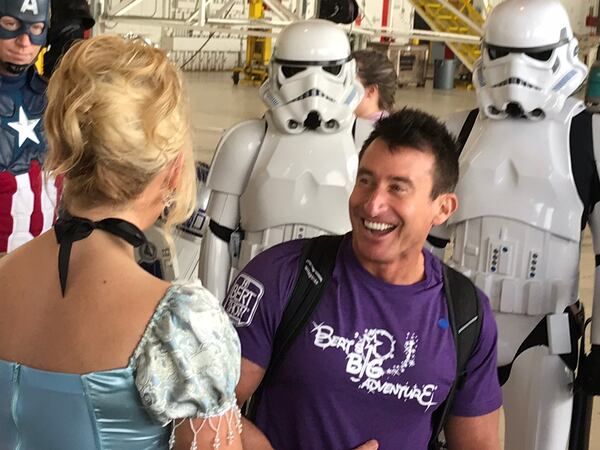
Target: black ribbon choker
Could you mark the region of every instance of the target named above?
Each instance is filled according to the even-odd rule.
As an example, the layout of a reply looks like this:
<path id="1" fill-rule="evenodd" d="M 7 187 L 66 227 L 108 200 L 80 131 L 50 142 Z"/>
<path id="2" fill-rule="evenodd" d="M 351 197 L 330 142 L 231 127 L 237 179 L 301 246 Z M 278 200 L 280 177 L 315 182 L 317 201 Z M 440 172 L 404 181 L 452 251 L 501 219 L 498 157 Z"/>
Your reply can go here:
<path id="1" fill-rule="evenodd" d="M 60 217 L 53 226 L 59 247 L 58 266 L 62 296 L 64 297 L 65 293 L 70 256 L 73 243 L 86 238 L 96 229 L 105 231 L 123 239 L 134 247 L 138 247 L 147 242 L 145 235 L 138 227 L 131 223 L 121 219 L 115 218 L 109 218 L 96 222 L 83 218 L 70 216 L 68 213 Z"/>

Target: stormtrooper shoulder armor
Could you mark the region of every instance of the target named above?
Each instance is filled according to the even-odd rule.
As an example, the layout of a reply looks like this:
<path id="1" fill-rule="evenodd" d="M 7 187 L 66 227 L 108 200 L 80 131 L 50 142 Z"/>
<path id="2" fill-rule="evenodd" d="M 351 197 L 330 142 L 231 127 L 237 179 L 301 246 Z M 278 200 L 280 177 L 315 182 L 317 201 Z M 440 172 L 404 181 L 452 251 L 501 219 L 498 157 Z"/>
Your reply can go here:
<path id="1" fill-rule="evenodd" d="M 448 130 L 453 136 L 458 137 L 470 113 L 470 110 L 462 110 L 460 111 L 454 112 L 444 117 L 443 121 Z"/>
<path id="2" fill-rule="evenodd" d="M 208 187 L 212 190 L 237 195 L 241 195 L 246 185 L 266 131 L 266 122 L 262 119 L 244 121 L 229 129 L 221 139 L 214 156 L 207 182 Z"/>
<path id="3" fill-rule="evenodd" d="M 373 129 L 373 123 L 369 120 L 360 118 L 356 118 L 353 129 L 353 134 L 355 145 L 358 151 L 360 151 L 364 142 L 369 136 Z"/>

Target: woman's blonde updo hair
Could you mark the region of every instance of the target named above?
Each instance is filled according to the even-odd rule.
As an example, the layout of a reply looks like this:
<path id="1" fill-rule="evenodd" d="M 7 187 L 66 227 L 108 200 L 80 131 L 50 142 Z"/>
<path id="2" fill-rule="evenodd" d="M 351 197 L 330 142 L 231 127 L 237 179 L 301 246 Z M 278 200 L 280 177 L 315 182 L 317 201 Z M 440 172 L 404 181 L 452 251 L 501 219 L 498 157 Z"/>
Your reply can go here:
<path id="1" fill-rule="evenodd" d="M 66 53 L 50 81 L 48 88 L 48 104 L 44 121 L 49 147 L 45 167 L 53 177 L 63 176 L 63 203 L 67 210 L 72 206 L 83 207 L 109 206 L 117 209 L 126 208 L 128 203 L 137 198 L 159 172 L 174 163 L 183 154 L 183 170 L 175 192 L 170 193 L 165 185 L 164 199 L 172 196 L 174 203 L 168 217 L 169 224 L 183 222 L 191 213 L 195 205 L 195 179 L 187 110 L 182 97 L 182 82 L 178 70 L 172 65 L 163 51 L 152 47 L 140 40 L 128 40 L 115 36 L 103 35 L 79 42 Z"/>

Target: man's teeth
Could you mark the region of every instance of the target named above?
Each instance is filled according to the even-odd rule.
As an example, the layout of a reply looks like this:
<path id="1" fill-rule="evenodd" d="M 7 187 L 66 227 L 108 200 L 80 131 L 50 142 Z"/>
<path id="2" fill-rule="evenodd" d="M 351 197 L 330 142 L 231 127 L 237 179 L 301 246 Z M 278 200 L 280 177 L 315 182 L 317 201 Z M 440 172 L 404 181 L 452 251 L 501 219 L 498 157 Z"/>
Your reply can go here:
<path id="1" fill-rule="evenodd" d="M 366 228 L 371 230 L 378 231 L 385 231 L 394 228 L 394 225 L 390 224 L 376 222 L 365 220 L 364 219 L 364 224 Z"/>

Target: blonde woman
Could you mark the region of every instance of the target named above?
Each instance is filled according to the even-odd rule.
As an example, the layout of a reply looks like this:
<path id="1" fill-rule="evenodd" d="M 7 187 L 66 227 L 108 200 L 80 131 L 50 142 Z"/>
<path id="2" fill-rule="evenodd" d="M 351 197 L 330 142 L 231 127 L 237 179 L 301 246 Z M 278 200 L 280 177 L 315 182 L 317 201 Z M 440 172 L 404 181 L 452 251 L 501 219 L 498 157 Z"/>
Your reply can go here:
<path id="1" fill-rule="evenodd" d="M 107 450 L 150 449 L 240 449 L 239 418 L 234 391 L 239 375 L 239 341 L 216 299 L 198 283 L 168 283 L 150 276 L 135 263 L 132 249 L 146 241 L 143 233 L 168 206 L 168 223 L 183 221 L 195 205 L 193 163 L 180 77 L 163 52 L 138 41 L 127 41 L 117 37 L 101 36 L 76 44 L 66 55 L 50 81 L 45 125 L 49 148 L 46 166 L 52 176 L 63 178 L 63 213 L 54 228 L 0 260 L 0 449 L 98 449 Z"/>

